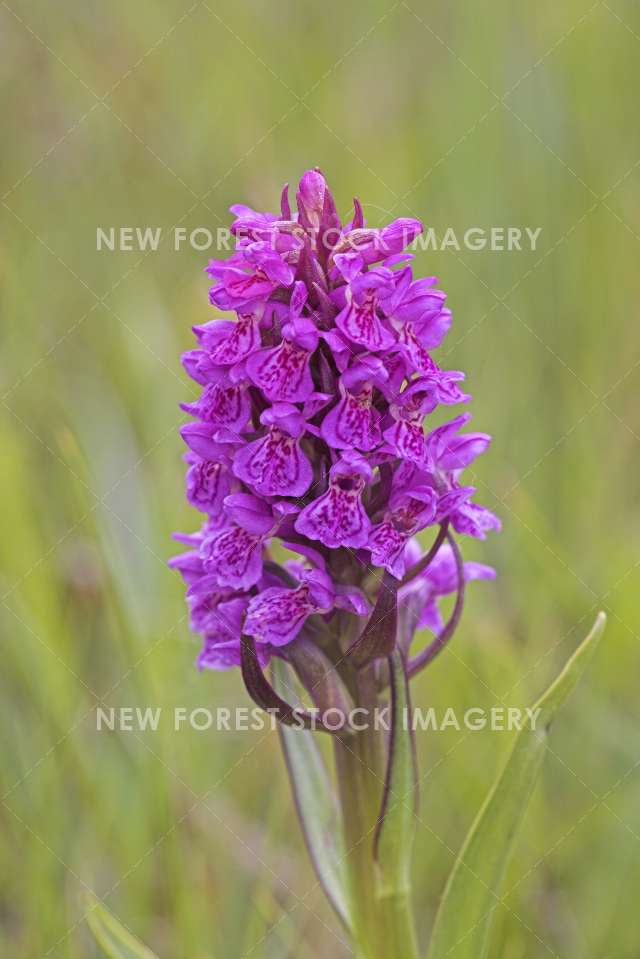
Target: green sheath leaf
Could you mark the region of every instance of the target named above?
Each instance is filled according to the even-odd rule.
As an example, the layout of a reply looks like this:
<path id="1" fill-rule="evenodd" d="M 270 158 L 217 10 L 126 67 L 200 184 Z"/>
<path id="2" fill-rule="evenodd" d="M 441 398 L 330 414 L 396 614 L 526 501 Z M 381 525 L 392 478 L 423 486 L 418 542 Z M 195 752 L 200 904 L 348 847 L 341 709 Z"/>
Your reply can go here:
<path id="1" fill-rule="evenodd" d="M 522 821 L 544 758 L 549 730 L 556 711 L 574 687 L 593 657 L 606 622 L 605 613 L 599 613 L 592 630 L 569 660 L 558 677 L 533 707 L 533 718 L 518 734 L 506 764 L 473 824 L 449 878 L 435 922 L 428 959 L 486 959 L 490 928 L 493 914 L 499 906 L 502 881 L 518 829 Z"/>
<path id="2" fill-rule="evenodd" d="M 391 701 L 391 716 L 389 750 L 384 792 L 381 811 L 375 838 L 374 851 L 379 871 L 379 893 L 406 891 L 410 885 L 411 857 L 415 824 L 415 810 L 417 799 L 417 779 L 413 738 L 410 720 L 410 698 L 405 666 L 401 653 L 397 648 L 389 658 Z"/>
<path id="3" fill-rule="evenodd" d="M 294 799 L 311 860 L 319 880 L 330 902 L 345 926 L 349 927 L 348 910 L 342 871 L 344 853 L 337 800 L 313 732 L 302 728 L 292 728 L 279 723 L 278 729 L 291 784 Z M 275 657 L 272 662 L 272 679 L 275 690 L 284 697 L 290 684 L 287 678 L 287 668 L 283 661 Z"/>

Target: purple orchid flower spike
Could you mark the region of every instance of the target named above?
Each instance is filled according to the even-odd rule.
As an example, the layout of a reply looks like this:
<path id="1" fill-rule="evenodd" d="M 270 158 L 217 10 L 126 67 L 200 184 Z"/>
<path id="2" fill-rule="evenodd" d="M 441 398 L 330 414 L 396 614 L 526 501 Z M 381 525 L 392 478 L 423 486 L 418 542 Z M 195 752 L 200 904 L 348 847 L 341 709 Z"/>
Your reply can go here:
<path id="1" fill-rule="evenodd" d="M 250 697 L 279 720 L 297 805 L 319 879 L 365 955 L 417 956 L 406 900 L 406 869 L 397 889 L 398 844 L 411 831 L 397 823 L 385 839 L 388 821 L 405 815 L 389 797 L 404 794 L 413 776 L 411 750 L 398 720 L 409 701 L 408 679 L 429 664 L 451 640 L 462 615 L 467 582 L 493 578 L 491 567 L 462 560 L 461 537 L 481 539 L 500 526 L 498 518 L 473 500 L 475 490 L 463 473 L 489 446 L 489 435 L 466 430 L 468 412 L 447 420 L 447 408 L 470 402 L 461 371 L 443 369 L 436 356 L 453 320 L 435 277 L 415 278 L 409 245 L 422 230 L 420 221 L 406 217 L 378 227 L 366 223 L 361 203 L 355 199 L 351 222 L 343 223 L 322 172 L 307 170 L 295 191 L 297 209 L 292 209 L 287 186 L 281 193 L 279 212 L 260 212 L 242 204 L 232 207 L 235 250 L 227 259 L 209 262 L 210 304 L 231 314 L 193 327 L 197 345 L 181 357 L 185 371 L 202 388 L 198 399 L 181 407 L 194 419 L 180 429 L 187 448 L 186 498 L 203 518 L 197 533 L 176 535 L 185 550 L 169 561 L 186 582 L 190 627 L 203 638 L 196 666 L 203 671 L 239 668 Z M 326 868 L 326 848 L 309 805 L 309 781 L 318 786 L 318 758 L 308 757 L 309 739 L 287 740 L 287 725 L 332 734 L 346 847 L 349 890 L 342 903 L 337 874 Z M 352 708 L 367 715 L 388 697 L 392 719 L 388 742 L 374 723 L 357 730 L 329 724 L 326 711 Z M 441 619 L 439 599 L 455 596 L 448 621 Z M 381 902 L 375 885 L 381 878 L 394 893 Z M 432 634 L 426 645 L 414 639 L 423 628 Z M 299 695 L 314 707 L 296 704 Z"/>
<path id="2" fill-rule="evenodd" d="M 415 535 L 432 526 L 438 547 L 452 534 L 484 538 L 500 521 L 472 499 L 473 488 L 461 481 L 462 472 L 490 443 L 487 434 L 462 432 L 468 413 L 430 430 L 430 419 L 440 408 L 470 401 L 461 387 L 463 372 L 443 370 L 432 355 L 448 331 L 452 317 L 434 277 L 414 279 L 407 247 L 422 230 L 420 221 L 404 217 L 380 228 L 366 224 L 361 204 L 355 200 L 352 222 L 343 224 L 323 174 L 316 168 L 304 174 L 296 191 L 297 211 L 292 211 L 285 187 L 278 213 L 263 213 L 243 205 L 233 206 L 236 250 L 227 260 L 211 260 L 206 271 L 213 281 L 209 300 L 219 309 L 235 311 L 236 319 L 216 317 L 194 328 L 198 347 L 183 355 L 184 369 L 203 388 L 199 400 L 182 406 L 195 420 L 181 429 L 188 448 L 187 498 L 206 517 L 201 532 L 190 540 L 192 550 L 171 562 L 189 579 L 193 626 L 206 640 L 201 664 L 236 665 L 240 660 L 240 634 L 245 631 L 255 645 L 259 666 L 297 641 L 335 643 L 345 653 L 348 643 L 336 630 L 358 636 L 379 596 L 376 581 L 401 583 L 426 574 L 437 560 L 429 553 L 410 561 L 407 546 Z M 313 565 L 292 579 L 292 572 L 272 558 L 269 545 L 280 540 Z M 203 610 L 233 622 L 217 632 Z M 346 590 L 362 599 L 350 605 L 343 601 Z"/>
<path id="3" fill-rule="evenodd" d="M 435 277 L 414 278 L 409 245 L 422 229 L 420 221 L 404 217 L 380 228 L 366 224 L 360 203 L 355 200 L 352 221 L 343 225 L 323 174 L 316 168 L 304 174 L 296 191 L 297 211 L 290 208 L 288 189 L 282 191 L 279 213 L 264 213 L 243 205 L 233 206 L 236 249 L 227 259 L 210 261 L 211 304 L 236 314 L 194 326 L 198 347 L 183 354 L 184 369 L 201 387 L 200 398 L 181 407 L 195 419 L 180 430 L 187 446 L 187 499 L 205 517 L 200 533 L 182 538 L 190 549 L 170 562 L 188 581 L 192 628 L 204 637 L 199 666 L 218 669 L 241 665 L 255 695 L 266 703 L 268 680 L 257 677 L 271 657 L 318 646 L 336 664 L 355 642 L 361 652 L 348 658 L 353 668 L 379 671 L 396 644 L 398 609 L 407 593 L 443 585 L 461 534 L 481 539 L 500 524 L 494 515 L 473 501 L 474 488 L 462 480 L 463 471 L 490 444 L 487 434 L 461 431 L 469 417 L 466 413 L 438 427 L 431 422 L 441 409 L 471 400 L 462 389 L 463 372 L 443 370 L 434 356 L 452 321 Z M 276 559 L 278 543 L 304 557 L 296 568 Z M 432 546 L 415 557 L 415 535 L 431 529 Z M 429 596 L 421 622 L 434 625 L 438 592 Z M 462 595 L 464 583 L 448 577 L 446 585 Z M 302 653 L 294 657 L 301 675 L 312 674 L 300 667 Z"/>

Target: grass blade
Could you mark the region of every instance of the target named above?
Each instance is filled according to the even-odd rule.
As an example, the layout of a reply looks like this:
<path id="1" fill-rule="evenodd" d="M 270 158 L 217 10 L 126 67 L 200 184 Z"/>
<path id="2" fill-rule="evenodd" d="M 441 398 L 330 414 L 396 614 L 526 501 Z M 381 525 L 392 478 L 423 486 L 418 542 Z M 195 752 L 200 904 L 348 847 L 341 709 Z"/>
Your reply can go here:
<path id="1" fill-rule="evenodd" d="M 96 940 L 109 959 L 159 959 L 156 955 L 138 939 L 134 936 L 96 899 L 88 896 L 86 920 Z"/>

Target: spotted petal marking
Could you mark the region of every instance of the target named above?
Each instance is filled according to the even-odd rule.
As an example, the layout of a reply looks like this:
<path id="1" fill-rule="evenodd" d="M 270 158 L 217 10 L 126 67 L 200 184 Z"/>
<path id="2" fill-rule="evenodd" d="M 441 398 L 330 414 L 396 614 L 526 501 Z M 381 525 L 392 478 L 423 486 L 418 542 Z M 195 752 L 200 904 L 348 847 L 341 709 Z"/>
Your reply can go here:
<path id="1" fill-rule="evenodd" d="M 247 362 L 247 371 L 252 380 L 264 393 L 270 401 L 301 402 L 308 398 L 315 388 L 309 368 L 310 353 L 293 342 L 284 340 L 278 347 L 261 350 L 251 355 Z"/>
<path id="2" fill-rule="evenodd" d="M 261 643 L 268 643 L 275 646 L 282 646 L 288 644 L 297 636 L 307 617 L 318 609 L 311 597 L 309 587 L 305 584 L 293 589 L 273 587 L 267 589 L 250 601 L 244 627 L 244 631 Z"/>
<path id="3" fill-rule="evenodd" d="M 371 528 L 371 522 L 361 502 L 360 497 L 364 482 L 340 475 L 331 481 L 328 490 L 321 496 L 308 505 L 299 515 L 295 525 L 296 531 L 314 540 L 319 540 L 328 548 L 337 548 L 341 546 L 360 548 L 366 544 Z"/>
<path id="4" fill-rule="evenodd" d="M 322 436 L 331 447 L 337 449 L 348 449 L 353 448 L 363 451 L 370 451 L 380 444 L 382 438 L 379 423 L 379 415 L 372 407 L 373 388 L 368 386 L 356 395 L 344 390 L 342 398 L 336 407 L 325 416 L 321 429 Z"/>
<path id="5" fill-rule="evenodd" d="M 262 574 L 262 547 L 264 536 L 250 533 L 241 527 L 235 526 L 205 537 L 200 547 L 200 551 L 205 572 L 215 574 L 219 585 L 239 589 L 247 589 L 257 583 Z"/>
<path id="6" fill-rule="evenodd" d="M 209 352 L 210 360 L 215 364 L 228 366 L 238 362 L 260 346 L 260 336 L 258 320 L 253 314 L 240 315 L 229 334 L 215 345 Z"/>
<path id="7" fill-rule="evenodd" d="M 283 432 L 277 427 L 272 427 L 264 437 L 250 443 L 236 454 L 233 465 L 233 470 L 236 476 L 259 493 L 266 496 L 302 496 L 310 486 L 313 475 L 311 464 L 300 448 L 299 441 Z"/>
<path id="8" fill-rule="evenodd" d="M 372 295 L 365 298 L 362 304 L 352 302 L 337 316 L 335 322 L 338 327 L 351 341 L 364 346 L 371 350 L 378 350 L 390 347 L 395 341 L 393 336 L 382 324 L 376 314 L 376 297 Z"/>

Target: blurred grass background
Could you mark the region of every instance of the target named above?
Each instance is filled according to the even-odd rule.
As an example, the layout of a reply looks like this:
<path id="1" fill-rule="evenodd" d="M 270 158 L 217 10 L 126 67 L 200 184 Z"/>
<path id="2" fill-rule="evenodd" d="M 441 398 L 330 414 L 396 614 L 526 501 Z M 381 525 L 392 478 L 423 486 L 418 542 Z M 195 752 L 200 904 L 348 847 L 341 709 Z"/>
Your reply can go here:
<path id="1" fill-rule="evenodd" d="M 0 500 L 1 504 L 2 754 L 0 953 L 18 959 L 97 956 L 81 916 L 86 885 L 165 959 L 348 955 L 306 863 L 274 734 L 172 731 L 172 708 L 246 704 L 237 673 L 198 675 L 191 666 L 198 646 L 186 627 L 181 583 L 165 567 L 172 529 L 194 529 L 199 518 L 183 504 L 179 402 L 191 394 L 177 357 L 191 342 L 190 326 L 211 317 L 203 268 L 209 253 L 173 248 L 171 227 L 224 227 L 232 201 L 273 210 L 282 184 L 317 163 L 329 178 L 344 214 L 357 193 L 373 225 L 397 215 L 418 215 L 441 236 L 448 227 L 542 226 L 536 252 L 428 251 L 417 255 L 418 272 L 438 274 L 455 314 L 442 362 L 467 371 L 476 424 L 496 437 L 475 478 L 483 498 L 504 520 L 504 533 L 466 552 L 498 566 L 496 586 L 474 587 L 456 645 L 416 682 L 415 704 L 436 708 L 527 704 L 576 645 L 600 606 L 609 610 L 610 625 L 595 667 L 565 709 L 498 908 L 492 958 L 638 959 L 639 860 L 638 701 L 640 504 L 638 495 L 640 226 L 637 182 L 640 142 L 637 114 L 640 9 L 630 0 L 473 4 L 372 1 L 366 5 L 245 2 L 23 3 L 0 5 L 0 68 L 3 96 L 1 287 L 3 319 Z M 419 736 L 424 784 L 415 869 L 421 934 L 425 937 L 455 852 L 509 744 L 508 734 L 448 731 Z M 165 714 L 157 733 L 96 732 L 97 698 L 111 706 L 162 706 Z M 157 253 L 96 251 L 96 227 L 147 225 L 165 230 Z"/>

